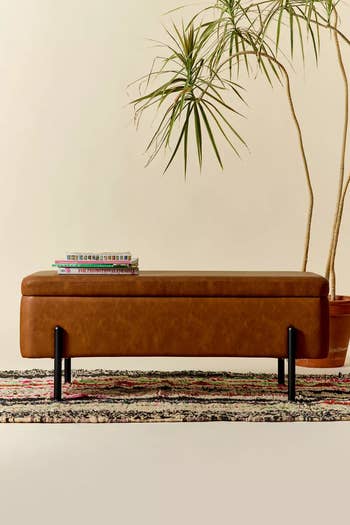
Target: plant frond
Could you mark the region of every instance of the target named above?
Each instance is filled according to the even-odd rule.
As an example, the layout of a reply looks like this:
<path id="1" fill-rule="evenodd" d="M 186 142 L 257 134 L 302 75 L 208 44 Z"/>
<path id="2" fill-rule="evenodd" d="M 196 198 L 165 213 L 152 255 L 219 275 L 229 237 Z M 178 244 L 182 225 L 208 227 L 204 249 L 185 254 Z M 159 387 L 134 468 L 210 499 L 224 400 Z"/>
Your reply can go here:
<path id="1" fill-rule="evenodd" d="M 184 171 L 186 177 L 188 165 L 190 128 L 194 130 L 198 161 L 201 169 L 203 161 L 203 131 L 206 131 L 210 143 L 220 166 L 223 165 L 217 142 L 216 133 L 221 134 L 238 155 L 238 150 L 234 142 L 238 140 L 237 144 L 246 144 L 231 122 L 225 117 L 224 112 L 228 112 L 233 115 L 242 116 L 240 112 L 234 108 L 228 97 L 232 97 L 240 102 L 245 102 L 241 86 L 224 75 L 217 75 L 212 66 L 212 53 L 205 55 L 212 46 L 211 38 L 218 25 L 205 23 L 201 26 L 179 26 L 173 25 L 172 30 L 168 30 L 169 42 L 165 46 L 169 53 L 158 64 L 154 61 L 150 72 L 139 79 L 142 91 L 141 95 L 133 100 L 135 115 L 139 122 L 146 111 L 156 107 L 161 117 L 145 149 L 149 156 L 147 165 L 149 165 L 163 148 L 172 150 L 165 166 L 164 173 L 168 170 L 179 152 L 182 144 Z M 223 111 L 212 109 L 216 106 L 221 107 Z M 214 62 L 221 56 L 217 54 Z"/>

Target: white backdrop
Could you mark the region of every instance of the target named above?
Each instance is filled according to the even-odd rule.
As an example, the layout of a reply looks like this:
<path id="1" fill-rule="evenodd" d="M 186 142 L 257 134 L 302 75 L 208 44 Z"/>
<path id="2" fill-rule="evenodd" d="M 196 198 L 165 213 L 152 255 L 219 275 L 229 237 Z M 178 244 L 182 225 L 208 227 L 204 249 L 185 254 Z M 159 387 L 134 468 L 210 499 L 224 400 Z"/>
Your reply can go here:
<path id="1" fill-rule="evenodd" d="M 143 152 L 150 131 L 147 123 L 136 133 L 129 103 L 132 93 L 127 84 L 147 72 L 155 52 L 147 38 L 164 39 L 162 24 L 170 19 L 160 15 L 178 4 L 173 0 L 151 0 L 144 2 L 81 0 L 2 0 L 0 22 L 0 131 L 1 305 L 1 368 L 16 368 L 35 365 L 20 358 L 18 336 L 20 285 L 22 277 L 37 270 L 49 269 L 53 259 L 63 256 L 67 249 L 96 250 L 129 249 L 140 257 L 140 269 L 210 269 L 221 270 L 264 269 L 300 269 L 304 242 L 307 193 L 295 130 L 291 122 L 284 89 L 277 85 L 273 90 L 262 78 L 246 81 L 249 106 L 245 110 L 247 119 L 240 121 L 240 129 L 252 152 L 244 152 L 241 160 L 226 151 L 224 173 L 219 170 L 211 153 L 207 154 L 201 175 L 195 162 L 191 163 L 187 181 L 183 177 L 181 158 L 162 178 L 163 156 L 146 169 Z M 327 35 L 323 40 L 320 65 L 317 69 L 310 50 L 305 69 L 299 60 L 291 74 L 296 107 L 301 119 L 317 199 L 309 270 L 324 272 L 336 194 L 343 105 L 343 88 L 333 43 Z M 350 212 L 346 209 L 337 263 L 339 292 L 350 293 L 349 254 Z M 128 363 L 124 360 L 102 360 L 83 365 L 146 368 L 147 362 Z M 350 10 L 345 4 L 341 10 L 343 28 L 350 27 Z M 228 359 L 223 363 L 207 362 L 208 367 L 235 367 Z M 151 366 L 170 368 L 179 364 L 159 361 Z M 50 362 L 34 362 L 36 366 L 50 366 Z M 187 366 L 203 366 L 193 359 Z M 350 52 L 346 50 L 345 59 L 349 65 Z"/>
<path id="2" fill-rule="evenodd" d="M 21 277 L 38 269 L 48 269 L 53 259 L 62 256 L 66 249 L 130 249 L 140 256 L 142 269 L 299 269 L 301 261 L 307 200 L 302 167 L 283 89 L 278 87 L 272 90 L 260 79 L 249 82 L 249 106 L 241 130 L 252 150 L 241 159 L 225 156 L 226 171 L 220 173 L 211 157 L 201 175 L 193 168 L 184 184 L 181 167 L 175 165 L 165 177 L 161 177 L 162 158 L 145 171 L 142 153 L 149 129 L 134 132 L 126 85 L 146 71 L 154 53 L 144 38 L 162 38 L 160 14 L 182 2 L 174 0 L 123 1 L 119 0 L 0 0 L 0 114 L 1 322 L 1 369 L 51 365 L 50 361 L 32 362 L 19 356 L 18 331 Z M 234 424 L 108 425 L 2 425 L 0 429 L 0 490 L 5 502 L 0 513 L 8 525 L 28 524 L 60 523 L 66 515 L 74 522 L 89 524 L 112 521 L 132 524 L 225 523 L 236 519 L 244 525 L 259 522 L 293 524 L 302 519 L 322 525 L 348 516 L 346 466 L 349 462 L 349 427 L 344 423 L 322 424 Z M 301 115 L 313 176 L 318 188 L 310 270 L 323 272 L 335 197 L 342 105 L 342 85 L 332 43 L 326 37 L 318 71 L 310 59 L 304 72 L 300 63 L 292 77 L 297 110 Z M 82 361 L 78 365 L 143 368 L 180 367 L 237 368 L 239 360 L 177 361 L 114 360 Z M 350 227 L 347 209 L 338 260 L 339 291 L 350 293 L 348 266 Z M 342 8 L 343 25 L 349 27 L 350 11 Z"/>

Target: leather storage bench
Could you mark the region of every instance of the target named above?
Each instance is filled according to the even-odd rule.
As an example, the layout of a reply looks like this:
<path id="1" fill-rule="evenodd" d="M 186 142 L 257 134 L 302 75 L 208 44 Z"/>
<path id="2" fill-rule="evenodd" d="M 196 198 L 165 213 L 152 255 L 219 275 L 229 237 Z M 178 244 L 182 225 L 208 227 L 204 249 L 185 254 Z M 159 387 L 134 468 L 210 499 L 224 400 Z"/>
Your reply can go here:
<path id="1" fill-rule="evenodd" d="M 61 399 L 62 358 L 65 360 L 65 380 L 70 381 L 71 358 L 113 356 L 200 356 L 269 357 L 278 359 L 278 381 L 284 383 L 284 359 L 288 357 L 289 399 L 295 399 L 295 358 L 322 358 L 328 354 L 328 281 L 316 274 L 300 272 L 204 272 L 148 271 L 135 275 L 110 276 L 106 275 L 59 275 L 53 271 L 35 273 L 23 278 L 20 320 L 20 346 L 22 356 L 28 358 L 55 358 L 55 375 L 54 396 L 57 401 Z"/>

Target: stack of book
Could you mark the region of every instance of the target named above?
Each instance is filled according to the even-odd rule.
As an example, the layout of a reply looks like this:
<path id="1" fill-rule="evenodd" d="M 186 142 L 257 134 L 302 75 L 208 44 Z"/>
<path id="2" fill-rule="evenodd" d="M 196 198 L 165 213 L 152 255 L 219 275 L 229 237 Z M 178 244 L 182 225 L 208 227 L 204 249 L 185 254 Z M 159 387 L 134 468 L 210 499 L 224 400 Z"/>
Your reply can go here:
<path id="1" fill-rule="evenodd" d="M 133 258 L 130 252 L 70 252 L 66 254 L 65 259 L 59 260 L 55 260 L 53 266 L 57 268 L 58 274 L 69 275 L 79 274 L 106 275 L 133 275 L 138 274 L 139 270 L 138 263 L 138 258 Z"/>

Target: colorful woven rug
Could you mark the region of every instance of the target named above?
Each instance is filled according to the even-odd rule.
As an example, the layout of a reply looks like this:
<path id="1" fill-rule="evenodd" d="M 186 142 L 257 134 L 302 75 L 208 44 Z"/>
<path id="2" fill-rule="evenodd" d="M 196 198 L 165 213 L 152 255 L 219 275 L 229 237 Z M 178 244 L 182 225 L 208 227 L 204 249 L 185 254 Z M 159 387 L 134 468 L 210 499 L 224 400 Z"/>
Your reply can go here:
<path id="1" fill-rule="evenodd" d="M 63 403 L 52 402 L 53 381 L 52 372 L 38 370 L 0 372 L 0 422 L 67 423 L 168 422 L 246 421 L 251 422 L 332 421 L 350 421 L 350 375 L 298 375 L 296 385 L 297 399 L 296 403 L 287 402 L 287 386 L 278 385 L 276 374 L 267 374 L 183 371 L 185 372 L 131 372 L 104 370 L 76 370 L 73 374 L 72 384 L 63 385 Z"/>

